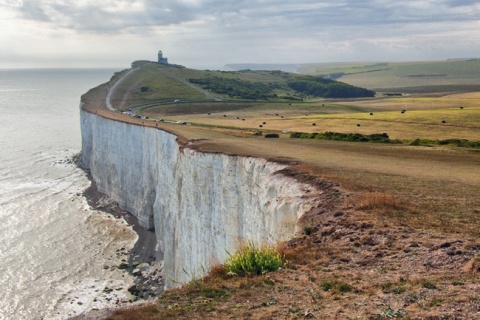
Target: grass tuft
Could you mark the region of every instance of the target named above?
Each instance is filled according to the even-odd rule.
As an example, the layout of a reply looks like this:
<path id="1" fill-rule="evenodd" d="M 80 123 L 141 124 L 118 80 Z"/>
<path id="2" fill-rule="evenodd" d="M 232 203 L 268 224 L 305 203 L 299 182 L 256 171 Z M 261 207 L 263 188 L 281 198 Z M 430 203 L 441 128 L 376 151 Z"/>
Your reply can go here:
<path id="1" fill-rule="evenodd" d="M 404 205 L 393 195 L 380 192 L 368 192 L 355 199 L 354 208 L 362 210 L 374 210 L 397 209 L 404 209 Z"/>
<path id="2" fill-rule="evenodd" d="M 421 282 L 422 287 L 427 289 L 431 289 L 432 290 L 437 289 L 437 286 L 431 281 L 426 279 L 422 279 Z"/>
<path id="3" fill-rule="evenodd" d="M 327 281 L 320 283 L 320 286 L 324 291 L 331 292 L 334 294 L 338 293 L 342 294 L 345 293 L 350 292 L 355 289 L 350 285 L 346 283 L 336 280 L 332 281 Z"/>
<path id="4" fill-rule="evenodd" d="M 280 267 L 284 267 L 285 263 L 283 258 L 276 248 L 272 247 L 257 247 L 251 240 L 247 243 L 242 245 L 238 251 L 234 254 L 229 256 L 225 262 L 224 265 L 226 269 L 230 274 L 234 274 L 240 276 L 249 276 L 260 275 L 264 273 L 278 270 Z"/>

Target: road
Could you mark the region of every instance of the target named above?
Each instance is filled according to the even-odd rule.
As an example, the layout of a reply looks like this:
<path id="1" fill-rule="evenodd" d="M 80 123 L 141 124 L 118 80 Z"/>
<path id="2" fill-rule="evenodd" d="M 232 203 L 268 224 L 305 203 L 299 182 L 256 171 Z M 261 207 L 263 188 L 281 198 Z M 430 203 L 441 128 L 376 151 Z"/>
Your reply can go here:
<path id="1" fill-rule="evenodd" d="M 113 94 L 115 90 L 122 81 L 132 73 L 138 70 L 141 67 L 137 67 L 130 70 L 119 78 L 109 89 L 106 98 L 106 105 L 109 110 L 114 111 L 118 111 L 112 106 L 111 101 L 111 97 Z"/>

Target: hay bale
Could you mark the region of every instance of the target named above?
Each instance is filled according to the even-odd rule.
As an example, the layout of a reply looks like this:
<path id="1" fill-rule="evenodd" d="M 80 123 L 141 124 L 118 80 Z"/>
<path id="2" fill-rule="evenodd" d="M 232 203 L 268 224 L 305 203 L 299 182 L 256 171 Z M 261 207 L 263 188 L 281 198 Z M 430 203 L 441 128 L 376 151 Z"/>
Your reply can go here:
<path id="1" fill-rule="evenodd" d="M 265 134 L 265 138 L 279 138 L 279 134 L 273 133 L 268 133 L 270 134 Z"/>

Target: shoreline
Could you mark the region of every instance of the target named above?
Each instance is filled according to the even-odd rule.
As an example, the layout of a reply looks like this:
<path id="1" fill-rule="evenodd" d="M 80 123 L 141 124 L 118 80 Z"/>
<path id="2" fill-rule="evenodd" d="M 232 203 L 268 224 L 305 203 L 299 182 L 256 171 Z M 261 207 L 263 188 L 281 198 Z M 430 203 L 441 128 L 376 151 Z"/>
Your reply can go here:
<path id="1" fill-rule="evenodd" d="M 127 289 L 134 298 L 133 302 L 117 306 L 121 308 L 138 303 L 144 303 L 156 298 L 164 291 L 163 268 L 163 260 L 157 260 L 158 256 L 156 253 L 156 238 L 154 230 L 146 230 L 140 226 L 136 217 L 119 207 L 117 203 L 113 201 L 107 196 L 99 191 L 95 182 L 89 172 L 80 165 L 78 166 L 87 173 L 87 177 L 90 181 L 90 185 L 82 194 L 86 199 L 88 204 L 92 209 L 106 213 L 117 219 L 124 219 L 137 235 L 138 239 L 129 253 L 128 260 L 123 261 L 117 268 L 125 270 L 134 277 L 134 283 Z M 69 318 L 70 320 L 85 319 L 103 319 L 111 314 L 115 309 L 106 308 L 108 309 L 93 309 L 84 311 L 82 314 Z"/>
<path id="2" fill-rule="evenodd" d="M 128 263 L 130 265 L 144 263 L 149 263 L 156 262 L 158 255 L 156 252 L 156 239 L 154 230 L 148 230 L 141 227 L 138 222 L 137 218 L 127 211 L 119 207 L 117 203 L 112 201 L 109 197 L 99 191 L 95 182 L 89 173 L 86 174 L 91 183 L 91 184 L 83 193 L 83 194 L 91 208 L 107 213 L 118 219 L 123 218 L 133 229 L 138 236 L 138 239 L 130 253 Z"/>

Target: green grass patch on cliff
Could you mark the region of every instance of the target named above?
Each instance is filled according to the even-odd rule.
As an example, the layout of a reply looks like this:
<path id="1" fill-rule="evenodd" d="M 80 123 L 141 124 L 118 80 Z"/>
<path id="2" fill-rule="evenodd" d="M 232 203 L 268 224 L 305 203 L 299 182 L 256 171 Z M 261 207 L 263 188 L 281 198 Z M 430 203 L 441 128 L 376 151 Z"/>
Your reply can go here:
<path id="1" fill-rule="evenodd" d="M 267 272 L 273 272 L 284 266 L 283 258 L 276 248 L 272 247 L 260 247 L 256 245 L 251 241 L 241 246 L 239 250 L 234 254 L 229 256 L 225 262 L 224 265 L 228 272 L 240 276 L 247 276 L 260 275 Z"/>

